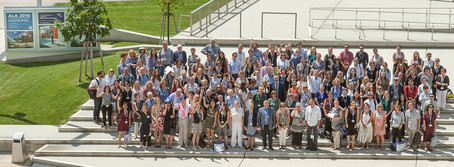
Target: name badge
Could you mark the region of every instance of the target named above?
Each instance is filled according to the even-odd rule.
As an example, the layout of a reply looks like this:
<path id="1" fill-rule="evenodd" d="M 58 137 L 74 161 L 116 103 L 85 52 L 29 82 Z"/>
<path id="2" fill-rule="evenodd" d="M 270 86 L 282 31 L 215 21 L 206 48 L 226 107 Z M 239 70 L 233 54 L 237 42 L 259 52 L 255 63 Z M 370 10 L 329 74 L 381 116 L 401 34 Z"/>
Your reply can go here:
<path id="1" fill-rule="evenodd" d="M 430 124 L 429 123 L 429 127 L 432 127 L 434 125 Z"/>
<path id="2" fill-rule="evenodd" d="M 356 120 L 351 120 L 352 123 L 356 122 L 354 121 Z"/>
<path id="3" fill-rule="evenodd" d="M 129 100 L 130 98 L 131 97 L 127 97 L 125 98 Z"/>
<path id="4" fill-rule="evenodd" d="M 147 116 L 147 118 L 150 118 L 150 116 Z"/>
<path id="5" fill-rule="evenodd" d="M 265 121 L 268 121 L 268 119 L 265 119 Z"/>
<path id="6" fill-rule="evenodd" d="M 200 120 L 199 124 L 202 125 L 202 122 Z"/>
<path id="7" fill-rule="evenodd" d="M 109 107 L 111 105 L 106 105 L 106 107 Z"/>
<path id="8" fill-rule="evenodd" d="M 258 107 L 261 107 L 261 104 L 258 104 Z"/>
<path id="9" fill-rule="evenodd" d="M 129 121 L 125 121 L 126 125 L 128 122 Z"/>
<path id="10" fill-rule="evenodd" d="M 252 122 L 251 121 L 250 126 L 252 126 Z"/>

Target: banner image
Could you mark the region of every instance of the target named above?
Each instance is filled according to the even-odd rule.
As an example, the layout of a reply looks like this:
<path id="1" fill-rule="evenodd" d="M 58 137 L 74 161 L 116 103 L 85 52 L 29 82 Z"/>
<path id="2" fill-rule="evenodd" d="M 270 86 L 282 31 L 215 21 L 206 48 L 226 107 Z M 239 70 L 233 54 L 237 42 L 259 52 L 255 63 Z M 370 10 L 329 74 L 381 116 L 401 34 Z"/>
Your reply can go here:
<path id="1" fill-rule="evenodd" d="M 33 17 L 31 12 L 25 12 L 23 13 L 6 13 L 6 20 L 7 26 L 6 24 L 7 30 L 26 30 L 33 31 Z"/>
<path id="2" fill-rule="evenodd" d="M 61 22 L 64 22 L 64 12 L 41 12 L 38 14 L 39 24 L 55 24 L 55 21 L 58 20 Z"/>
<path id="3" fill-rule="evenodd" d="M 40 26 L 40 48 L 61 48 L 65 47 L 66 43 L 63 39 L 63 36 L 60 35 L 58 30 L 55 26 L 51 26 L 45 25 L 47 26 Z"/>
<path id="4" fill-rule="evenodd" d="M 8 49 L 23 48 L 32 48 L 34 47 L 33 42 L 33 31 L 7 31 L 7 39 Z"/>

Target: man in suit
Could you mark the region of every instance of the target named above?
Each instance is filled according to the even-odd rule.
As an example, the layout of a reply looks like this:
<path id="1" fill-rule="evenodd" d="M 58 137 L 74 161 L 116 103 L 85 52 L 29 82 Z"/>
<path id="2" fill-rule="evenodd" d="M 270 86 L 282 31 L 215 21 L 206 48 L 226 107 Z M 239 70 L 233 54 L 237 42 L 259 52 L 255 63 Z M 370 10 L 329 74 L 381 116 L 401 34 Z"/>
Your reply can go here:
<path id="1" fill-rule="evenodd" d="M 176 64 L 176 61 L 178 58 L 182 60 L 182 65 L 185 65 L 187 62 L 187 56 L 186 52 L 182 50 L 182 46 L 183 45 L 179 44 L 177 46 L 177 51 L 173 52 L 172 64 Z"/>
<path id="2" fill-rule="evenodd" d="M 267 143 L 267 137 L 269 141 L 269 143 L 268 141 L 270 151 L 271 150 L 275 150 L 272 148 L 273 138 L 273 131 L 275 127 L 276 120 L 275 119 L 275 113 L 273 108 L 269 106 L 269 102 L 270 101 L 266 100 L 263 103 L 264 107 L 260 108 L 258 114 L 258 128 L 262 130 L 263 146 L 262 150 L 266 149 Z"/>
<path id="3" fill-rule="evenodd" d="M 400 94 L 403 94 L 404 92 L 404 90 L 403 85 L 399 84 L 399 79 L 400 78 L 396 77 L 393 79 L 393 83 L 389 86 L 388 90 L 390 94 L 390 96 L 393 100 L 394 101 L 398 101 Z"/>
<path id="4" fill-rule="evenodd" d="M 284 83 L 281 83 L 280 81 L 280 77 L 278 76 L 274 76 L 274 81 L 276 81 L 272 84 L 271 85 L 271 91 L 275 90 L 276 92 L 276 94 L 279 100 L 283 102 L 284 100 L 285 102 L 285 94 Z"/>

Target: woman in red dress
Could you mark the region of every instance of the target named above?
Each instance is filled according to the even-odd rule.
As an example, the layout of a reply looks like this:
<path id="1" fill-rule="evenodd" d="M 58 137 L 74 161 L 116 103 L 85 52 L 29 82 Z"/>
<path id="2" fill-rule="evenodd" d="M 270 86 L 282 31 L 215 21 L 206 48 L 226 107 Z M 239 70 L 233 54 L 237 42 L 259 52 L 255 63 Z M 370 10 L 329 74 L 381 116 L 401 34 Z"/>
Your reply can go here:
<path id="1" fill-rule="evenodd" d="M 126 134 L 131 123 L 131 114 L 129 110 L 128 112 L 128 104 L 124 102 L 123 101 L 123 105 L 121 109 L 120 110 L 118 124 L 118 133 L 119 131 L 118 140 L 118 148 L 120 148 L 120 146 L 121 140 L 124 134 Z M 127 147 L 126 141 L 125 143 L 124 141 L 124 146 Z"/>
<path id="2" fill-rule="evenodd" d="M 423 123 L 424 135 L 423 139 L 425 151 L 430 150 L 428 151 L 433 151 L 430 146 L 431 140 L 434 135 L 436 127 L 436 120 L 437 116 L 435 112 L 433 112 L 434 110 L 434 106 L 431 104 L 429 104 L 427 108 L 427 112 L 424 113 L 423 119 Z M 429 143 L 428 146 L 427 148 L 427 143 Z"/>

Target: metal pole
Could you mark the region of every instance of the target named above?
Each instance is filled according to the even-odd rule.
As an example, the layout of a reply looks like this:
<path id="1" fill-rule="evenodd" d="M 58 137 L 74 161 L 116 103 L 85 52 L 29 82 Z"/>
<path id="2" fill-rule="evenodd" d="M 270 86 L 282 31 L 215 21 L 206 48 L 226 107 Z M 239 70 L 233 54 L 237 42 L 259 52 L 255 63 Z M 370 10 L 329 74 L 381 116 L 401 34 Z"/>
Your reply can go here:
<path id="1" fill-rule="evenodd" d="M 310 8 L 309 13 L 309 21 L 308 19 L 309 23 L 309 27 L 312 27 L 313 26 L 311 20 L 311 14 L 312 10 Z"/>
<path id="2" fill-rule="evenodd" d="M 451 28 L 451 10 L 449 10 L 449 28 Z"/>
<path id="3" fill-rule="evenodd" d="M 432 23 L 432 31 L 431 40 L 434 40 L 434 34 L 433 36 L 434 32 L 434 25 Z"/>
<path id="4" fill-rule="evenodd" d="M 167 9 L 167 41 L 170 42 L 170 1 L 168 1 L 167 6 L 168 4 Z"/>
<path id="5" fill-rule="evenodd" d="M 379 17 L 378 21 L 379 23 L 378 27 L 381 28 L 381 10 L 379 8 Z"/>
<path id="6" fill-rule="evenodd" d="M 190 36 L 194 35 L 193 34 L 193 27 L 192 24 L 193 26 L 192 14 L 191 12 L 190 15 Z"/>
<path id="7" fill-rule="evenodd" d="M 209 24 L 207 23 L 205 28 L 206 30 L 206 36 L 208 39 L 208 28 Z M 206 22 L 208 22 L 207 16 L 206 18 Z M 207 14 L 209 14 L 208 11 Z"/>
<path id="8" fill-rule="evenodd" d="M 357 21 L 358 11 L 355 11 L 355 28 L 357 28 Z"/>
<path id="9" fill-rule="evenodd" d="M 202 19 L 203 21 L 202 16 L 202 11 L 200 8 L 199 13 L 199 21 L 200 19 L 199 23 L 200 27 L 199 28 L 201 32 L 202 30 Z"/>
<path id="10" fill-rule="evenodd" d="M 332 27 L 334 27 L 334 8 L 332 11 Z"/>
<path id="11" fill-rule="evenodd" d="M 402 10 L 402 28 L 404 28 L 404 10 Z"/>
<path id="12" fill-rule="evenodd" d="M 240 12 L 240 38 L 242 38 L 242 15 Z M 235 1 L 236 1 L 237 0 L 235 0 Z"/>
<path id="13" fill-rule="evenodd" d="M 409 36 L 410 28 L 410 24 L 408 22 L 407 33 L 407 40 L 409 40 Z"/>
<path id="14" fill-rule="evenodd" d="M 383 32 L 383 40 L 385 40 L 385 36 L 386 28 L 386 23 L 384 23 Z"/>
<path id="15" fill-rule="evenodd" d="M 227 15 L 229 8 L 228 4 L 229 2 L 228 1 L 230 0 L 226 0 L 226 8 L 225 15 Z"/>
<path id="16" fill-rule="evenodd" d="M 337 25 L 337 19 L 335 25 L 337 26 L 333 28 L 335 28 L 335 37 L 333 38 L 337 39 L 337 28 L 338 30 Z"/>
<path id="17" fill-rule="evenodd" d="M 311 38 L 312 40 L 313 38 L 312 26 L 310 28 Z M 311 21 L 311 23 L 313 26 L 313 21 Z"/>
<path id="18" fill-rule="evenodd" d="M 221 0 L 217 0 L 217 9 L 218 15 L 218 19 L 220 19 L 220 2 L 219 1 Z M 211 19 L 210 22 L 211 24 Z"/>
<path id="19" fill-rule="evenodd" d="M 425 27 L 428 28 L 428 10 L 426 10 L 426 14 Z"/>
<path id="20" fill-rule="evenodd" d="M 239 7 L 237 5 L 237 0 L 234 0 L 235 8 Z"/>
<path id="21" fill-rule="evenodd" d="M 295 40 L 297 37 L 297 14 L 295 14 Z"/>
<path id="22" fill-rule="evenodd" d="M 262 11 L 261 20 L 261 38 L 263 38 L 263 14 L 264 14 Z"/>
<path id="23" fill-rule="evenodd" d="M 362 22 L 360 21 L 359 34 L 358 38 L 361 39 L 361 32 L 362 26 Z"/>

